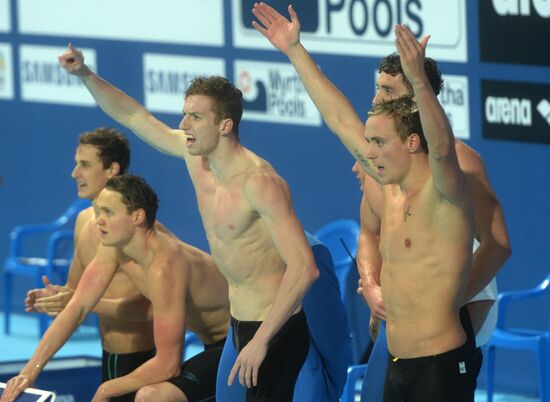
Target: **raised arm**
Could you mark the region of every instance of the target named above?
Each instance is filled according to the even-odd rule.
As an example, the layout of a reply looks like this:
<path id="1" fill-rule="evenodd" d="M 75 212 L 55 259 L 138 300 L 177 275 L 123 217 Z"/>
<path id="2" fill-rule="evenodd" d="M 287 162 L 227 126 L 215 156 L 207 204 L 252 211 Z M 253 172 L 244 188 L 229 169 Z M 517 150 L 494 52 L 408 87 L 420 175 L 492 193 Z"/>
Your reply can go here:
<path id="1" fill-rule="evenodd" d="M 163 153 L 182 158 L 186 157 L 185 136 L 182 130 L 173 130 L 157 119 L 134 99 L 112 85 L 91 71 L 85 63 L 82 53 L 69 44 L 66 52 L 59 56 L 60 65 L 71 74 L 79 77 L 104 112 L 118 122 L 131 130 L 143 140 Z"/>
<path id="2" fill-rule="evenodd" d="M 70 302 L 54 321 L 42 338 L 32 357 L 18 375 L 7 382 L 6 388 L 0 400 L 2 402 L 13 402 L 23 390 L 33 385 L 45 365 L 64 344 L 79 325 L 83 322 L 87 315 L 106 289 L 116 270 L 116 259 L 112 260 L 113 255 L 109 253 L 96 256 L 85 271 L 74 295 Z"/>
<path id="3" fill-rule="evenodd" d="M 469 181 L 474 202 L 475 237 L 481 244 L 474 253 L 470 278 L 466 292 L 466 300 L 469 300 L 480 292 L 496 275 L 511 254 L 511 247 L 502 209 L 497 197 L 489 181 L 485 167 L 481 158 L 475 151 L 462 142 L 457 141 L 456 148 L 460 165 Z"/>
<path id="4" fill-rule="evenodd" d="M 452 202 L 464 203 L 468 194 L 466 178 L 459 166 L 455 148 L 455 141 L 449 121 L 428 80 L 424 66 L 425 51 L 429 36 L 425 37 L 422 42 L 418 42 L 408 27 L 403 25 L 396 25 L 395 29 L 396 39 L 396 45 L 404 72 L 407 78 L 412 85 L 420 116 L 422 126 L 428 146 L 430 166 L 435 186 L 443 197 Z"/>
<path id="5" fill-rule="evenodd" d="M 300 42 L 300 23 L 297 15 L 292 6 L 287 7 L 292 21 L 289 21 L 274 9 L 264 3 L 256 3 L 253 10 L 253 14 L 261 23 L 253 21 L 254 28 L 267 38 L 275 47 L 287 56 L 297 72 L 306 90 L 316 106 L 330 130 L 337 135 L 344 145 L 365 171 L 374 178 L 378 177 L 374 168 L 366 157 L 368 144 L 365 139 L 365 127 L 349 101 L 341 92 L 322 72 L 314 62 L 307 51 Z"/>
<path id="6" fill-rule="evenodd" d="M 286 269 L 270 309 L 262 323 L 252 339 L 240 353 L 230 373 L 229 384 L 232 384 L 235 375 L 240 371 L 241 384 L 245 384 L 249 387 L 257 384 L 258 370 L 267 353 L 268 343 L 287 321 L 300 305 L 302 300 L 310 287 L 319 275 L 311 249 L 308 244 L 302 227 L 294 211 L 288 186 L 281 177 L 272 172 L 264 174 L 258 174 L 248 179 L 245 185 L 244 194 L 252 208 L 258 213 L 269 232 L 276 248 L 282 259 L 286 264 Z"/>
<path id="7" fill-rule="evenodd" d="M 93 401 L 107 401 L 111 398 L 135 391 L 144 386 L 165 381 L 179 375 L 180 369 L 180 360 L 183 348 L 184 336 L 186 325 L 186 304 L 188 280 L 188 269 L 183 269 L 181 261 L 174 257 L 156 257 L 156 261 L 149 266 L 146 279 L 149 287 L 149 296 L 153 307 L 154 337 L 156 352 L 155 356 L 130 373 L 106 382 L 99 387 Z M 177 257 L 182 258 L 178 253 Z"/>

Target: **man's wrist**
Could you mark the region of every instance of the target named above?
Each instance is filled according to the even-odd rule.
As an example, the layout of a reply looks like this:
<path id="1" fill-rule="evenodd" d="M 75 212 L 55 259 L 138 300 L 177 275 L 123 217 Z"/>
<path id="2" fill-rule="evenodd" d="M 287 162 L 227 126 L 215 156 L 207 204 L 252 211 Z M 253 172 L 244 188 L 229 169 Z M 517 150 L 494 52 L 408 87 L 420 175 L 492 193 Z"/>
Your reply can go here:
<path id="1" fill-rule="evenodd" d="M 75 72 L 75 76 L 76 75 L 82 79 L 84 79 L 91 76 L 92 74 L 92 72 L 89 67 L 85 64 L 84 65 L 83 63 L 82 68 Z"/>
<path id="2" fill-rule="evenodd" d="M 43 366 L 43 365 L 39 363 L 36 363 L 29 367 L 25 367 L 19 374 L 22 378 L 23 377 L 28 380 L 31 384 L 35 382 L 36 379 L 42 370 Z"/>

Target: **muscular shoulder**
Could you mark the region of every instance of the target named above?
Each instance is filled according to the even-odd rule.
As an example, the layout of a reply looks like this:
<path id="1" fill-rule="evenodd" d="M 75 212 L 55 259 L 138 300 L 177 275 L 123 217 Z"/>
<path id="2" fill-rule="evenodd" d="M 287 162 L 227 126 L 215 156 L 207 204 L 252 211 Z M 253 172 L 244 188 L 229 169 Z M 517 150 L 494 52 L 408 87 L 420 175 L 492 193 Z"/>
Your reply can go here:
<path id="1" fill-rule="evenodd" d="M 165 277 L 169 280 L 170 276 L 177 275 L 185 275 L 189 268 L 186 245 L 174 235 L 166 229 L 161 232 L 157 231 L 152 246 L 153 257 L 149 269 L 151 274 Z"/>
<path id="2" fill-rule="evenodd" d="M 75 239 L 77 243 L 82 241 L 86 242 L 90 240 L 90 236 L 93 236 L 95 232 L 95 217 L 93 207 L 89 207 L 80 212 L 77 217 L 74 230 Z"/>
<path id="3" fill-rule="evenodd" d="M 455 147 L 460 167 L 466 175 L 485 175 L 485 168 L 483 162 L 479 153 L 472 148 L 466 145 L 463 141 L 456 140 Z"/>
<path id="4" fill-rule="evenodd" d="M 88 222 L 94 218 L 94 216 L 93 207 L 88 207 L 80 212 L 77 216 L 75 224 L 75 233 L 78 233 Z"/>
<path id="5" fill-rule="evenodd" d="M 289 188 L 287 183 L 271 166 L 267 164 L 253 169 L 247 173 L 244 184 L 244 193 L 247 200 L 254 206 L 261 209 L 269 205 L 290 200 L 290 195 Z"/>
<path id="6" fill-rule="evenodd" d="M 456 141 L 456 149 L 460 167 L 467 177 L 474 194 L 474 198 L 483 194 L 484 194 L 494 197 L 494 192 L 488 178 L 487 172 L 481 156 L 473 149 L 461 141 Z"/>

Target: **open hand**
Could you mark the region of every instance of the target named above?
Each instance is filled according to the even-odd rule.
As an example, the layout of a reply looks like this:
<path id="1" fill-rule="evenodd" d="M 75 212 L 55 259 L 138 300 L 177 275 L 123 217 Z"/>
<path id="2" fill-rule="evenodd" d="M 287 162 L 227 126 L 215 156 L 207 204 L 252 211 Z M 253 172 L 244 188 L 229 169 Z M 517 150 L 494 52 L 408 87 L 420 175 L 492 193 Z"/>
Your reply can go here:
<path id="1" fill-rule="evenodd" d="M 34 289 L 29 291 L 25 300 L 26 312 L 36 312 L 45 313 L 51 316 L 56 316 L 69 302 L 74 292 L 70 289 L 64 286 L 52 285 L 46 275 L 42 278 L 45 288 L 41 289 Z"/>
<path id="2" fill-rule="evenodd" d="M 425 70 L 424 63 L 426 46 L 430 38 L 429 34 L 423 38 L 421 42 L 417 40 L 409 28 L 405 25 L 396 25 L 395 29 L 396 41 L 396 47 L 399 54 L 404 74 L 414 87 L 415 83 L 421 80 L 425 75 Z"/>
<path id="3" fill-rule="evenodd" d="M 299 43 L 300 29 L 300 23 L 297 15 L 292 6 L 289 5 L 288 10 L 291 18 L 291 22 L 274 9 L 265 3 L 255 3 L 252 12 L 257 19 L 262 23 L 260 24 L 256 21 L 252 22 L 253 27 L 263 35 L 278 49 L 286 55 L 291 47 Z"/>
<path id="4" fill-rule="evenodd" d="M 258 371 L 267 353 L 268 348 L 267 344 L 256 340 L 253 338 L 240 352 L 234 365 L 230 373 L 228 381 L 228 385 L 232 385 L 234 379 L 238 372 L 240 384 L 249 388 L 258 385 Z"/>

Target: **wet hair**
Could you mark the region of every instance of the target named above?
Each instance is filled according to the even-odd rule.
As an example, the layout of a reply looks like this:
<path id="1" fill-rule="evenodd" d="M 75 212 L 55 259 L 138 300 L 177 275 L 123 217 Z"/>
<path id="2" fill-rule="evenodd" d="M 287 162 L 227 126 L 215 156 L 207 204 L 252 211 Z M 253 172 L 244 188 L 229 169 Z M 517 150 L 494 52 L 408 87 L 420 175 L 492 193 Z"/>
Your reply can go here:
<path id="1" fill-rule="evenodd" d="M 227 117 L 233 121 L 233 131 L 238 139 L 239 127 L 243 111 L 242 96 L 241 90 L 234 86 L 230 81 L 223 77 L 219 76 L 199 76 L 192 80 L 185 94 L 186 97 L 193 95 L 203 95 L 209 97 L 213 102 L 213 111 L 216 116 L 216 124 Z"/>
<path id="2" fill-rule="evenodd" d="M 152 188 L 141 176 L 130 174 L 122 174 L 124 175 L 115 176 L 109 179 L 105 186 L 106 189 L 117 192 L 121 195 L 122 201 L 126 206 L 128 214 L 138 209 L 144 209 L 146 216 L 147 227 L 152 228 L 155 222 L 158 208 L 158 198 L 156 193 Z"/>
<path id="3" fill-rule="evenodd" d="M 410 97 L 413 93 L 413 89 L 411 84 L 405 75 L 403 71 L 398 52 L 394 52 L 381 60 L 379 64 L 378 71 L 379 73 L 383 72 L 394 77 L 401 73 L 401 75 Z M 424 68 L 429 81 L 435 94 L 438 95 L 443 87 L 443 81 L 440 70 L 438 68 L 437 63 L 433 58 L 426 57 L 424 61 Z"/>
<path id="4" fill-rule="evenodd" d="M 400 138 L 404 142 L 411 134 L 415 133 L 419 135 L 422 149 L 426 153 L 428 153 L 428 146 L 424 135 L 416 102 L 410 96 L 402 96 L 402 97 L 375 104 L 369 112 L 368 116 L 386 115 L 392 118 L 396 130 Z"/>
<path id="5" fill-rule="evenodd" d="M 125 136 L 113 128 L 105 127 L 101 127 L 101 128 L 81 134 L 79 138 L 79 145 L 90 145 L 95 147 L 98 152 L 98 157 L 101 161 L 104 169 L 108 169 L 114 161 L 120 165 L 120 170 L 119 174 L 124 174 L 130 164 L 130 148 L 129 143 Z"/>

